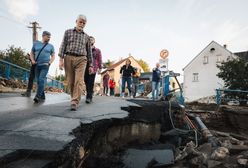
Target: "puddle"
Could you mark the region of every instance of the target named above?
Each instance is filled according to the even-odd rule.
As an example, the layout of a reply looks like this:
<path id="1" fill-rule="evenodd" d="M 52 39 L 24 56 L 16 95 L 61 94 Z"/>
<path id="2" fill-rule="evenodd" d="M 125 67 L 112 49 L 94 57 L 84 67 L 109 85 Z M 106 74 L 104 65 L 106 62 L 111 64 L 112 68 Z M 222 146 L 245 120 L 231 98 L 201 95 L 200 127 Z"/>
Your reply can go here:
<path id="1" fill-rule="evenodd" d="M 126 167 L 133 168 L 139 168 L 152 167 L 165 166 L 169 165 L 174 164 L 174 155 L 172 150 L 170 149 L 153 149 L 148 150 L 136 149 L 128 149 L 124 155 L 123 158 L 123 162 Z"/>

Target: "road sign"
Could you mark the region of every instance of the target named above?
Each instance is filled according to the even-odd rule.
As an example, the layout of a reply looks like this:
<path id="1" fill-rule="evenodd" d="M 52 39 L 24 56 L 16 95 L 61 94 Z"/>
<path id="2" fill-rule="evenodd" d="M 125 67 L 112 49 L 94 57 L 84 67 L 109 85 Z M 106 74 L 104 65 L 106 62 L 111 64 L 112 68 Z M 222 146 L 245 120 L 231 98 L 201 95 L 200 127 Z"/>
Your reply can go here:
<path id="1" fill-rule="evenodd" d="M 159 59 L 160 69 L 163 73 L 164 72 L 168 71 L 168 58 L 166 59 Z"/>
<path id="2" fill-rule="evenodd" d="M 162 59 L 166 59 L 169 55 L 169 51 L 165 49 L 163 49 L 162 51 L 161 49 L 160 56 Z"/>

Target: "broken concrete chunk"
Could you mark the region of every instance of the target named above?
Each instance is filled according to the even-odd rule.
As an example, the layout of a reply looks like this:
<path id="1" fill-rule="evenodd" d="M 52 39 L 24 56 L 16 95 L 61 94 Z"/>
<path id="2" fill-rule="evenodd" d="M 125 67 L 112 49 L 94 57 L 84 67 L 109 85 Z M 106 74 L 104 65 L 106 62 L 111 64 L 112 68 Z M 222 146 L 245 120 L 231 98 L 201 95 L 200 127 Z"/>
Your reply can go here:
<path id="1" fill-rule="evenodd" d="M 248 146 L 246 145 L 231 145 L 229 148 L 229 150 L 231 154 L 235 154 L 239 153 L 243 151 L 247 151 L 248 150 Z"/>
<path id="2" fill-rule="evenodd" d="M 244 145 L 244 142 L 241 141 L 235 138 L 231 137 L 230 140 L 231 143 L 237 145 Z"/>
<path id="3" fill-rule="evenodd" d="M 248 164 L 248 159 L 240 159 L 242 158 L 238 159 L 237 161 L 240 165 L 247 166 Z"/>
<path id="4" fill-rule="evenodd" d="M 191 155 L 198 156 L 202 153 L 200 152 L 195 149 L 195 145 L 193 141 L 189 141 L 191 142 L 187 143 L 183 150 L 178 153 L 177 151 L 177 156 L 175 158 L 176 161 L 182 160 L 186 157 L 191 154 Z"/>
<path id="5" fill-rule="evenodd" d="M 208 168 L 213 168 L 218 166 L 222 164 L 222 162 L 213 160 L 208 160 L 207 163 Z"/>
<path id="6" fill-rule="evenodd" d="M 232 144 L 230 140 L 228 139 L 224 140 L 224 141 L 220 143 L 222 147 L 226 147 L 227 148 L 231 146 Z"/>
<path id="7" fill-rule="evenodd" d="M 206 154 L 207 155 L 211 155 L 212 151 L 212 144 L 210 143 L 206 143 L 202 145 L 198 148 L 199 151 Z"/>
<path id="8" fill-rule="evenodd" d="M 241 153 L 242 154 L 244 158 L 248 159 L 248 150 Z"/>
<path id="9" fill-rule="evenodd" d="M 225 159 L 228 155 L 229 154 L 229 150 L 227 148 L 223 147 L 221 147 L 217 148 L 213 153 L 212 152 L 211 159 L 216 160 L 221 160 Z"/>
<path id="10" fill-rule="evenodd" d="M 202 153 L 200 156 L 195 157 L 192 159 L 191 159 L 190 163 L 195 166 L 198 166 L 203 165 L 207 163 L 207 155 Z"/>

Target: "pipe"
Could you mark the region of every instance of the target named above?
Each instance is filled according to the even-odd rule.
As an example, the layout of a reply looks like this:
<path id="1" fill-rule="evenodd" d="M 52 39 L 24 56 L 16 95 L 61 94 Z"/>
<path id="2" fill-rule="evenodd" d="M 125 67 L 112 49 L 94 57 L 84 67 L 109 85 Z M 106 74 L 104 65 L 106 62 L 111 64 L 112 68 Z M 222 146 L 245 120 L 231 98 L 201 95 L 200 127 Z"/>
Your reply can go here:
<path id="1" fill-rule="evenodd" d="M 202 121 L 200 118 L 201 117 L 194 117 L 195 120 L 198 125 L 199 126 L 201 131 L 202 131 L 202 135 L 204 139 L 205 139 L 212 144 L 212 146 L 216 147 L 217 146 L 217 142 L 216 142 L 215 138 L 211 133 L 204 123 Z"/>

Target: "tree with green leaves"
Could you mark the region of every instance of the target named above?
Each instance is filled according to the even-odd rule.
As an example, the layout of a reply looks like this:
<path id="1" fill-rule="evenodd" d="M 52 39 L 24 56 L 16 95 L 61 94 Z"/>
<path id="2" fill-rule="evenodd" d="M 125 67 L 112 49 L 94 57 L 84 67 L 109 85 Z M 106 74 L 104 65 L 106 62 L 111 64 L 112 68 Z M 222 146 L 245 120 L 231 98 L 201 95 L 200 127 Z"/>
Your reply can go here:
<path id="1" fill-rule="evenodd" d="M 223 62 L 217 66 L 220 70 L 220 72 L 216 75 L 223 80 L 226 88 L 234 90 L 242 90 L 247 91 L 248 89 L 248 61 L 242 58 L 238 58 L 236 59 L 230 59 L 225 62 Z M 241 100 L 248 99 L 248 94 L 246 93 L 233 93 L 233 92 L 226 95 L 229 97 L 234 98 L 238 98 Z M 240 101 L 240 105 L 242 105 L 246 104 L 246 101 Z"/>
<path id="2" fill-rule="evenodd" d="M 150 70 L 149 66 L 144 60 L 140 59 L 141 60 L 137 60 L 137 61 L 144 71 L 145 72 L 150 72 Z"/>
<path id="3" fill-rule="evenodd" d="M 55 79 L 59 81 L 64 81 L 65 79 L 65 75 L 62 74 L 55 77 Z"/>
<path id="4" fill-rule="evenodd" d="M 109 67 L 114 64 L 114 61 L 110 61 L 109 58 L 107 61 L 103 63 L 103 67 L 104 69 Z"/>
<path id="5" fill-rule="evenodd" d="M 24 68 L 25 68 L 29 69 L 30 65 L 30 61 L 29 60 L 28 55 L 25 51 L 25 50 L 20 47 L 16 47 L 12 45 L 13 46 L 11 46 L 7 49 L 4 51 L 0 51 L 0 59 L 3 59 L 4 60 L 20 66 Z"/>

